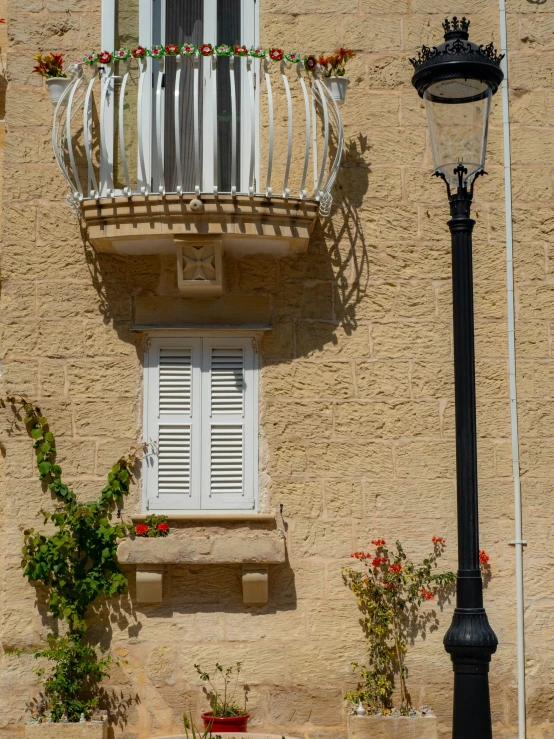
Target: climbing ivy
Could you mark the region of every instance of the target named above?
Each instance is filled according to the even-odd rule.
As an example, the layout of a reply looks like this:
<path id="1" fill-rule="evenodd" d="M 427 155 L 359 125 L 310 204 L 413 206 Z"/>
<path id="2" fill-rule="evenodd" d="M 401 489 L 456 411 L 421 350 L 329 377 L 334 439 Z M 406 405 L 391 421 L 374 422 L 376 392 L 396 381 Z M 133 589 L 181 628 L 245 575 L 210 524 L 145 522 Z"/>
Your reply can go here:
<path id="1" fill-rule="evenodd" d="M 128 454 L 117 461 L 109 473 L 107 483 L 101 492 L 98 500 L 82 503 L 63 480 L 61 467 L 56 461 L 56 442 L 47 420 L 38 408 L 23 397 L 10 396 L 0 402 L 4 408 L 8 403 L 16 412 L 19 407 L 25 412 L 24 422 L 29 435 L 34 441 L 39 477 L 60 503 L 52 513 L 41 509 L 45 524 L 52 522 L 55 527 L 54 533 L 47 535 L 32 528 L 25 531 L 22 564 L 25 575 L 31 583 L 39 583 L 46 588 L 48 609 L 53 616 L 65 620 L 71 633 L 86 634 L 86 618 L 87 607 L 100 595 L 113 596 L 124 592 L 128 581 L 118 567 L 116 553 L 119 540 L 130 532 L 131 525 L 119 521 L 113 522 L 112 515 L 128 493 L 134 464 L 142 449 L 132 448 Z"/>

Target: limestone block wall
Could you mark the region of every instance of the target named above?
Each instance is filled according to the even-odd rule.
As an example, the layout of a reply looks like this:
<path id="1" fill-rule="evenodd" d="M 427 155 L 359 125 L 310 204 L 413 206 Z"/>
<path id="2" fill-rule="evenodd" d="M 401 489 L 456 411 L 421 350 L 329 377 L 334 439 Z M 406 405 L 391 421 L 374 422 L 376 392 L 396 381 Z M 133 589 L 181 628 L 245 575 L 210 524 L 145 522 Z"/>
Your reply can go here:
<path id="1" fill-rule="evenodd" d="M 414 557 L 426 553 L 432 534 L 447 536 L 446 567 L 455 567 L 455 460 L 448 212 L 442 184 L 432 178 L 424 110 L 411 86 L 408 59 L 420 44 L 437 40 L 445 14 L 470 15 L 473 37 L 481 43 L 500 41 L 494 0 L 401 0 L 261 1 L 262 43 L 307 51 L 331 51 L 340 43 L 357 49 L 344 116 L 346 151 L 331 217 L 318 225 L 306 254 L 293 258 L 226 259 L 228 297 L 269 305 L 274 328 L 261 343 L 260 480 L 265 510 L 283 509 L 289 562 L 271 568 L 269 604 L 249 610 L 242 606 L 239 567 L 166 568 L 162 606 L 137 606 L 130 567 L 130 592 L 118 602 L 102 604 L 91 617 L 91 635 L 121 658 L 110 679 L 113 736 L 134 739 L 180 732 L 182 708 L 205 705 L 192 665 L 243 660 L 253 726 L 264 731 L 323 739 L 346 737 L 346 709 L 340 696 L 352 682 L 350 662 L 365 656 L 356 606 L 341 578 L 341 565 L 375 536 L 403 540 Z M 73 60 L 100 44 L 99 0 L 8 0 L 6 143 L 2 174 L 2 389 L 25 393 L 38 400 L 59 438 L 59 457 L 70 482 L 84 499 L 96 496 L 114 459 L 141 436 L 143 336 L 130 331 L 136 305 L 161 296 L 179 299 L 173 258 L 96 255 L 64 201 L 66 190 L 50 149 L 51 104 L 40 80 L 29 73 L 38 49 L 64 51 Z M 527 630 L 530 737 L 547 737 L 552 700 L 550 603 L 552 452 L 551 266 L 552 181 L 554 149 L 552 124 L 553 4 L 514 0 L 509 6 L 517 308 L 518 389 L 526 537 Z M 490 671 L 496 737 L 516 737 L 515 606 L 512 469 L 508 389 L 501 114 L 499 97 L 493 108 L 486 177 L 478 183 L 475 207 L 475 279 L 481 527 L 481 543 L 491 556 L 492 577 L 486 589 L 487 610 L 501 644 Z M 0 628 L 0 739 L 22 737 L 26 701 L 36 692 L 32 661 L 6 650 L 38 643 L 55 625 L 44 611 L 42 596 L 24 582 L 19 565 L 22 532 L 47 501 L 35 474 L 31 443 L 6 415 L 2 421 Z M 439 717 L 439 736 L 449 736 L 452 672 L 441 642 L 453 608 L 450 603 L 409 653 L 410 687 L 415 704 L 432 703 Z M 138 510 L 138 486 L 123 515 Z M 233 524 L 238 537 L 249 528 Z"/>

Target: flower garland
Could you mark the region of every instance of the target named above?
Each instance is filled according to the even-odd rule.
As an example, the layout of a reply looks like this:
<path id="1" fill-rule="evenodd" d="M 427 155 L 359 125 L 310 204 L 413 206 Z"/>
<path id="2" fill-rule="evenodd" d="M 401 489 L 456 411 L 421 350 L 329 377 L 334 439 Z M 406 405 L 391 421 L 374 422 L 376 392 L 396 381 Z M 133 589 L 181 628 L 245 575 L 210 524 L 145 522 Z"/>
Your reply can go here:
<path id="1" fill-rule="evenodd" d="M 280 63 L 283 59 L 292 64 L 302 63 L 305 69 L 310 72 L 315 72 L 318 66 L 318 58 L 314 55 L 307 55 L 303 57 L 297 52 L 286 53 L 281 49 L 274 47 L 267 49 L 252 46 L 249 50 L 246 46 L 220 44 L 216 46 L 208 43 L 203 43 L 199 46 L 189 43 L 181 45 L 174 44 L 156 45 L 151 48 L 147 48 L 140 45 L 133 49 L 123 48 L 113 52 L 103 51 L 99 53 L 94 52 L 85 56 L 83 60 L 84 64 L 91 66 L 97 64 L 109 64 L 115 61 L 122 60 L 152 58 L 159 59 L 165 56 L 193 56 L 198 55 L 206 57 L 229 57 L 233 56 L 266 59 Z"/>

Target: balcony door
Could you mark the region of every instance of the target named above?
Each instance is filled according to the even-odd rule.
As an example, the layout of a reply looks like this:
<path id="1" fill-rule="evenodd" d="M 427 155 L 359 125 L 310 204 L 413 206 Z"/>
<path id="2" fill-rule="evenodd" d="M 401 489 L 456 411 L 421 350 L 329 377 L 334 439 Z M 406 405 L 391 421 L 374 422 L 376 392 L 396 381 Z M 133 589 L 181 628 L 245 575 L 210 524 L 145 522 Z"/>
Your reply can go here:
<path id="1" fill-rule="evenodd" d="M 236 59 L 231 80 L 230 59 L 225 57 L 200 57 L 195 75 L 193 59 L 183 57 L 179 79 L 176 57 L 167 57 L 161 62 L 148 58 L 147 67 L 152 84 L 145 84 L 140 127 L 145 154 L 144 172 L 137 157 L 138 183 L 155 193 L 162 187 L 167 192 L 175 192 L 179 186 L 186 192 L 193 192 L 197 186 L 203 192 L 212 192 L 215 186 L 221 192 L 230 192 L 234 184 L 238 192 L 246 192 L 249 174 L 247 157 L 241 157 L 241 151 L 250 151 L 252 135 L 257 138 L 258 125 L 257 114 L 253 117 L 250 104 L 245 59 Z M 252 46 L 258 42 L 257 0 L 103 0 L 103 48 L 112 49 L 139 44 L 148 48 L 157 45 L 192 43 L 199 47 L 202 43 Z M 233 158 L 233 106 L 235 113 L 235 142 Z"/>

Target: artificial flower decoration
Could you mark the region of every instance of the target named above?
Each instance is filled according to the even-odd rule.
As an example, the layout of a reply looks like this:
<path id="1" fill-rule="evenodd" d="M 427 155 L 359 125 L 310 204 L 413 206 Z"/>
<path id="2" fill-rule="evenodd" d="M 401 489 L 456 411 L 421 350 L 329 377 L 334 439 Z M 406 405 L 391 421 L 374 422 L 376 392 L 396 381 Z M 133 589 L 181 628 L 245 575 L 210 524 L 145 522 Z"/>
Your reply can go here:
<path id="1" fill-rule="evenodd" d="M 115 58 L 119 60 L 126 60 L 130 58 L 131 53 L 129 49 L 123 48 L 118 51 L 114 53 Z"/>
<path id="2" fill-rule="evenodd" d="M 229 56 L 233 53 L 231 47 L 227 45 L 223 44 L 222 44 L 218 46 L 217 46 L 215 51 L 218 56 Z"/>
<path id="3" fill-rule="evenodd" d="M 301 56 L 299 53 L 295 52 L 291 52 L 287 54 L 285 54 L 285 59 L 290 62 L 293 63 L 299 63 L 301 60 Z"/>
<path id="4" fill-rule="evenodd" d="M 134 58 L 141 59 L 145 57 L 146 55 L 146 50 L 143 46 L 139 46 L 135 48 L 134 48 L 131 53 L 133 57 Z"/>
<path id="5" fill-rule="evenodd" d="M 252 47 L 250 51 L 250 55 L 255 58 L 265 58 L 266 54 L 265 50 L 258 47 Z"/>
<path id="6" fill-rule="evenodd" d="M 207 43 L 203 43 L 199 48 L 200 53 L 204 56 L 211 56 L 213 53 L 213 47 L 212 45 Z"/>
<path id="7" fill-rule="evenodd" d="M 135 528 L 135 533 L 139 536 L 146 536 L 148 532 L 149 528 L 148 525 L 142 524 L 138 524 Z"/>
<path id="8" fill-rule="evenodd" d="M 243 57 L 248 55 L 248 50 L 246 46 L 242 45 L 243 46 L 236 45 L 233 47 L 233 51 L 234 55 L 238 56 Z"/>
<path id="9" fill-rule="evenodd" d="M 62 54 L 49 53 L 43 57 L 41 52 L 32 58 L 37 62 L 32 72 L 47 78 L 52 78 L 67 77 L 63 71 L 63 60 L 64 58 Z"/>
<path id="10" fill-rule="evenodd" d="M 165 47 L 165 54 L 172 56 L 179 54 L 180 50 L 179 46 L 175 44 L 167 44 Z"/>
<path id="11" fill-rule="evenodd" d="M 91 66 L 97 63 L 98 61 L 98 54 L 96 53 L 92 53 L 86 56 L 85 56 L 83 60 L 85 64 Z"/>
<path id="12" fill-rule="evenodd" d="M 98 56 L 98 61 L 102 64 L 107 64 L 111 63 L 113 59 L 113 55 L 111 52 L 107 51 L 102 51 Z"/>
<path id="13" fill-rule="evenodd" d="M 184 44 L 181 48 L 181 54 L 188 56 L 190 56 L 194 55 L 197 51 L 197 47 L 193 44 Z"/>
<path id="14" fill-rule="evenodd" d="M 164 56 L 165 55 L 165 51 L 164 47 L 157 45 L 147 52 L 152 58 L 160 58 Z"/>
<path id="15" fill-rule="evenodd" d="M 317 58 L 313 55 L 309 55 L 304 58 L 304 66 L 307 71 L 313 72 L 315 71 L 318 64 L 318 62 Z"/>
<path id="16" fill-rule="evenodd" d="M 281 61 L 283 58 L 283 52 L 281 49 L 275 48 L 271 48 L 269 52 L 269 55 L 272 61 Z"/>

